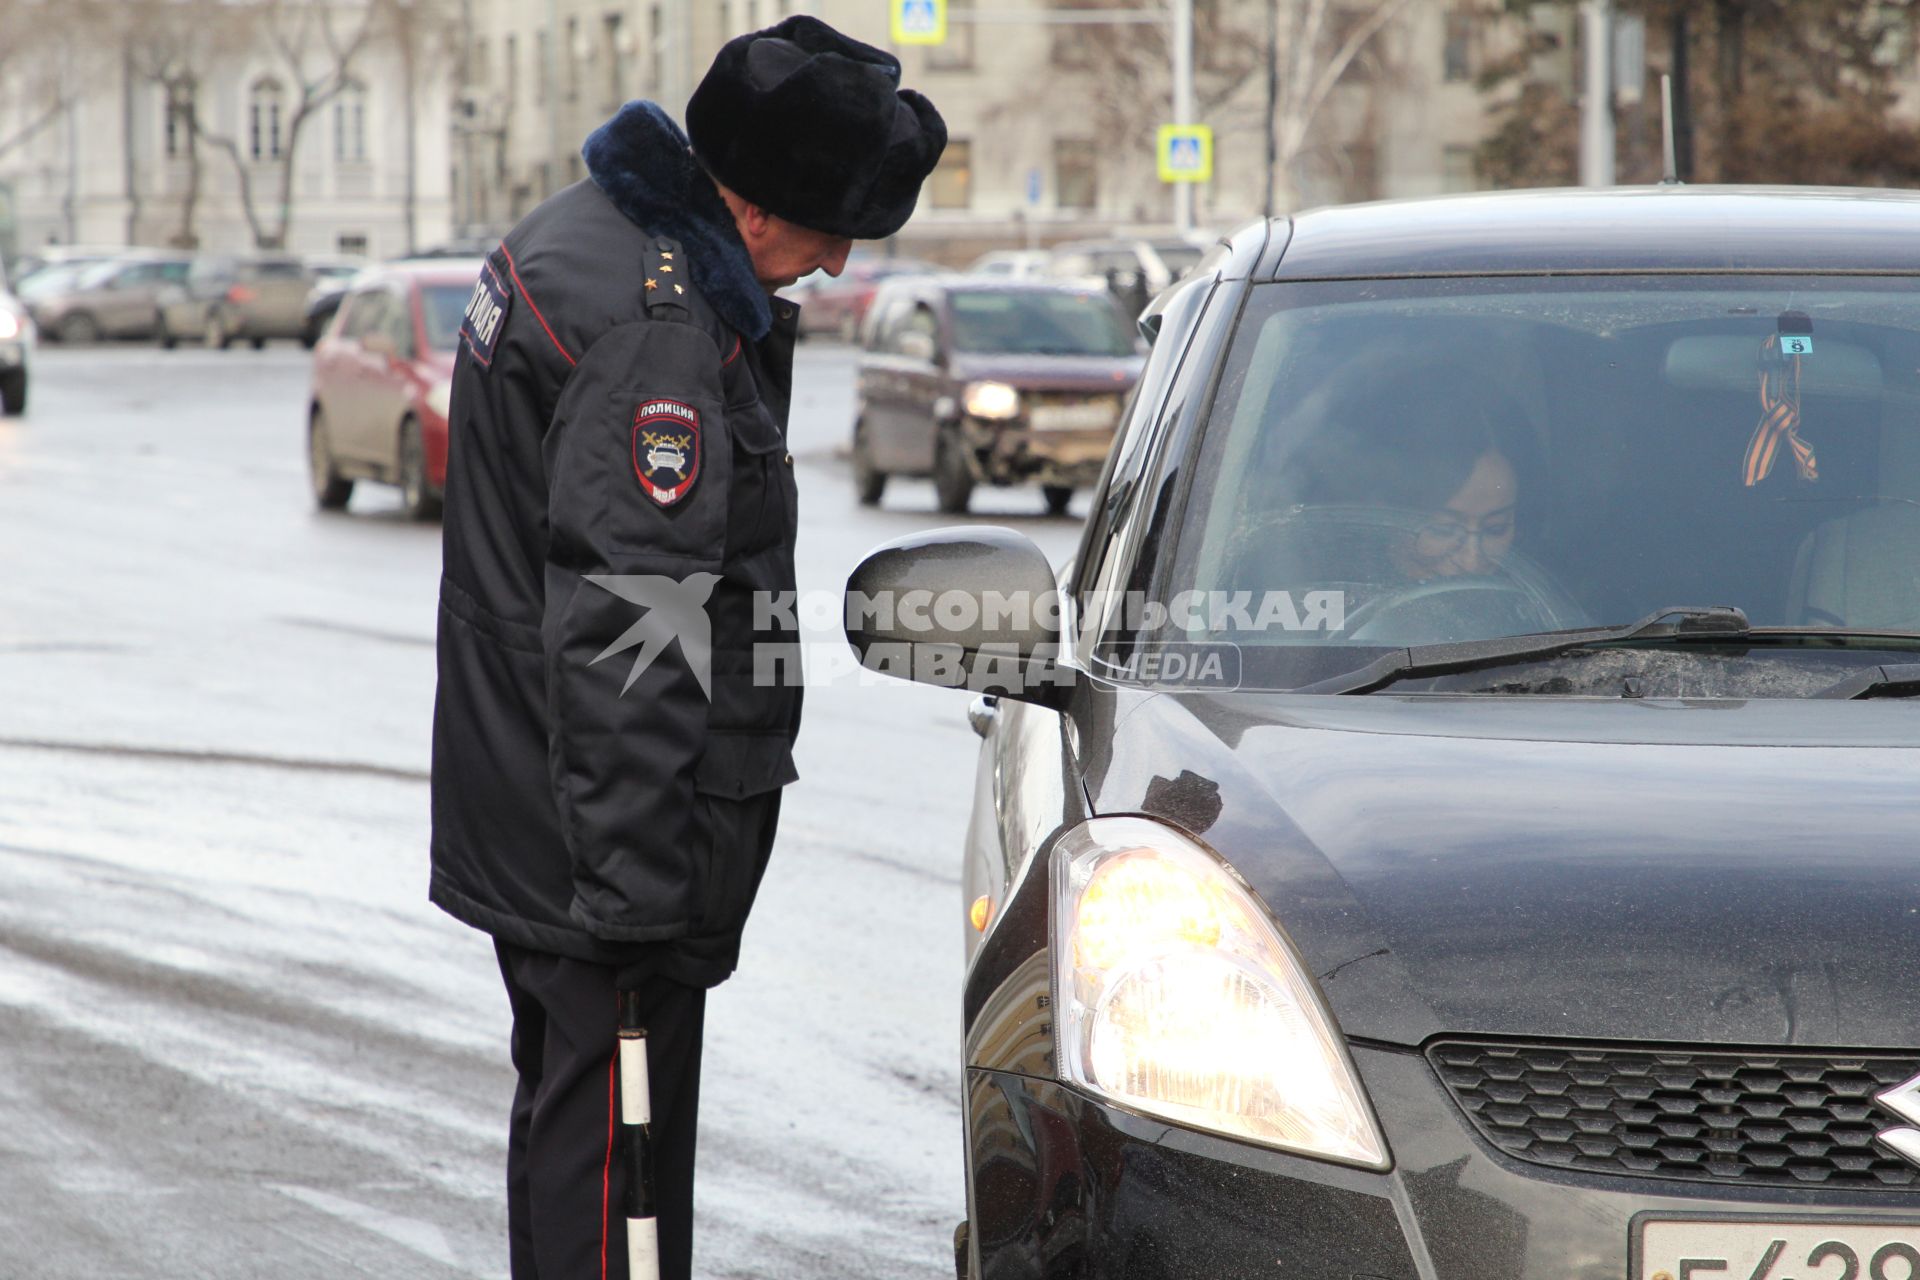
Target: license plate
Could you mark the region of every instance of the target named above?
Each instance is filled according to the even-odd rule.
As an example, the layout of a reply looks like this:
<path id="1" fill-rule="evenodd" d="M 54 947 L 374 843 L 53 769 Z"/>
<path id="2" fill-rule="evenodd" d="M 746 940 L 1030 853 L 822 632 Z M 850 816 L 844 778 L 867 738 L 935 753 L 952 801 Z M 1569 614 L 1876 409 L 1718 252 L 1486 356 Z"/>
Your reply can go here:
<path id="1" fill-rule="evenodd" d="M 1735 1217 L 1690 1218 L 1641 1215 L 1633 1224 L 1632 1280 L 1920 1280 L 1920 1219 L 1808 1217 Z"/>
<path id="2" fill-rule="evenodd" d="M 1118 415 L 1118 402 L 1112 399 L 1071 405 L 1038 405 L 1029 412 L 1030 427 L 1037 431 L 1066 430 L 1094 430 L 1112 428 Z"/>

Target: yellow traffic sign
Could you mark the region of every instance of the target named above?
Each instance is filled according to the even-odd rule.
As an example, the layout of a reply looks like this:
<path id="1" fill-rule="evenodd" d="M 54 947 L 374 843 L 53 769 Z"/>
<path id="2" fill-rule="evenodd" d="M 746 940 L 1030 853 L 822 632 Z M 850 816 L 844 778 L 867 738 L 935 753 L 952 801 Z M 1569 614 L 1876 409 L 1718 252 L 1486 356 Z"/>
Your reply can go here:
<path id="1" fill-rule="evenodd" d="M 1208 183 L 1213 177 L 1213 132 L 1208 125 L 1163 125 L 1159 127 L 1157 151 L 1159 179 L 1167 183 Z"/>
<path id="2" fill-rule="evenodd" d="M 947 40 L 947 0 L 892 0 L 892 39 L 898 45 L 942 45 Z"/>

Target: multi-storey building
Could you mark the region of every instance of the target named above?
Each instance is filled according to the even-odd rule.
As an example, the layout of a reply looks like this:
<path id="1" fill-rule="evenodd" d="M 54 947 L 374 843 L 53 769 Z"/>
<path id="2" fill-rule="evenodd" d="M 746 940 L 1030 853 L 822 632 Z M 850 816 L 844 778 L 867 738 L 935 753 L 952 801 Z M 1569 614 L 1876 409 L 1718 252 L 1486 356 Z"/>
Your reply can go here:
<path id="1" fill-rule="evenodd" d="M 426 32 L 410 52 L 388 35 L 371 36 L 354 51 L 341 78 L 326 52 L 310 53 L 298 68 L 266 29 L 249 29 L 243 5 L 235 5 L 231 41 L 206 44 L 190 75 L 175 67 L 171 87 L 141 48 L 118 45 L 104 33 L 61 32 L 33 57 L 0 65 L 0 153 L 0 250 L 19 254 L 51 244 L 167 245 L 233 252 L 282 240 L 287 250 L 389 256 L 444 241 L 450 235 L 449 116 L 453 85 Z M 338 29 L 351 37 L 365 18 L 365 0 L 341 0 Z M 302 114 L 301 81 L 319 85 L 321 99 Z"/>
<path id="2" fill-rule="evenodd" d="M 1173 216 L 1173 195 L 1157 178 L 1153 152 L 1156 125 L 1168 119 L 1171 78 L 1162 34 L 1141 24 L 1082 23 L 1088 0 L 948 0 L 949 34 L 943 46 L 900 48 L 907 83 L 932 96 L 949 124 L 951 144 L 901 239 L 905 245 L 952 259 L 991 244 L 1041 243 L 1123 227 L 1167 226 Z M 1485 129 L 1486 104 L 1474 81 L 1485 59 L 1512 46 L 1516 23 L 1490 0 L 1386 0 L 1328 5 L 1330 23 L 1352 26 L 1385 3 L 1394 16 L 1321 104 L 1301 145 L 1270 174 L 1262 125 L 1267 118 L 1267 0 L 1221 0 L 1195 51 L 1203 119 L 1216 130 L 1215 178 L 1197 194 L 1200 224 L 1223 228 L 1265 211 L 1342 200 L 1473 189 L 1473 152 Z M 679 119 L 693 87 L 723 40 L 800 10 L 814 13 L 855 37 L 890 47 L 889 4 L 878 0 L 464 0 L 467 95 L 456 117 L 457 222 L 476 233 L 499 229 L 582 172 L 578 149 L 586 134 L 628 97 L 652 97 Z M 1277 62 L 1290 71 L 1287 48 L 1274 41 Z M 1100 0 L 1102 12 L 1126 7 L 1122 0 Z"/>

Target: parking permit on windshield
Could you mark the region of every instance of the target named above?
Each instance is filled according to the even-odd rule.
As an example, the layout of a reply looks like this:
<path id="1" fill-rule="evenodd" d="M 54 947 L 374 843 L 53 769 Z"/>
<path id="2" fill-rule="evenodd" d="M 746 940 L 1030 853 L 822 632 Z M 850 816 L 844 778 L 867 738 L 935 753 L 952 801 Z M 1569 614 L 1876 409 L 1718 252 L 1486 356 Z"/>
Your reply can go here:
<path id="1" fill-rule="evenodd" d="M 1788 356 L 1802 356 L 1811 355 L 1813 351 L 1813 339 L 1811 335 L 1781 334 L 1780 339 L 1781 354 Z"/>

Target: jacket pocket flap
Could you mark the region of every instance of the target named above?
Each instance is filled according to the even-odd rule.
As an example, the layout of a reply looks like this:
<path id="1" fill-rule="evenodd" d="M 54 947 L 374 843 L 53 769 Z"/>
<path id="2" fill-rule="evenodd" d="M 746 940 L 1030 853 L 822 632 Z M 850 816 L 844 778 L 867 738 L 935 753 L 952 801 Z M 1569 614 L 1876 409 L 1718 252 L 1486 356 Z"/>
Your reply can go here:
<path id="1" fill-rule="evenodd" d="M 715 733 L 710 736 L 706 749 L 696 769 L 694 783 L 696 791 L 717 796 L 739 798 L 776 789 L 796 781 L 798 776 L 792 757 L 788 736 L 783 732 L 762 733 Z"/>
<path id="2" fill-rule="evenodd" d="M 786 440 L 772 415 L 761 402 L 755 401 L 739 407 L 729 406 L 728 415 L 736 447 L 751 454 L 762 454 L 785 450 Z"/>

